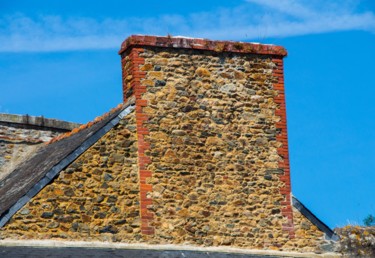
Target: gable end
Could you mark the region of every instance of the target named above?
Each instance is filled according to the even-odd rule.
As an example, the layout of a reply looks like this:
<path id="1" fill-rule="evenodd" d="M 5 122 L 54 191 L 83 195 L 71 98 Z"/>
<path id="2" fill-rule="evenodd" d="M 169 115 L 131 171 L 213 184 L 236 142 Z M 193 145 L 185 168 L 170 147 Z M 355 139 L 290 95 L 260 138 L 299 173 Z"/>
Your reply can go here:
<path id="1" fill-rule="evenodd" d="M 69 154 L 62 159 L 55 165 L 50 169 L 44 172 L 44 176 L 35 184 L 20 198 L 13 204 L 6 211 L 1 214 L 0 221 L 0 227 L 3 227 L 11 218 L 15 213 L 19 210 L 37 194 L 49 183 L 67 166 L 71 163 L 95 143 L 104 135 L 116 125 L 118 124 L 121 119 L 131 112 L 134 108 L 134 104 L 130 104 L 125 108 L 113 117 L 110 121 L 106 123 L 100 128 L 95 132 L 90 132 L 91 135 Z"/>

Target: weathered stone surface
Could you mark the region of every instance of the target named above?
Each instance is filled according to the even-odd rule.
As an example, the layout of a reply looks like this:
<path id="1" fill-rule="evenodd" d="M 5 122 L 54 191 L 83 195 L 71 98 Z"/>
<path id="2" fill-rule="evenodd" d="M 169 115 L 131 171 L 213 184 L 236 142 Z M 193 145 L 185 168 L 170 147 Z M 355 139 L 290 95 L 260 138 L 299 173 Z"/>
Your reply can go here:
<path id="1" fill-rule="evenodd" d="M 41 218 L 45 218 L 46 219 L 54 217 L 53 216 L 53 212 L 43 212 L 41 216 Z M 25 215 L 24 213 L 23 215 Z"/>
<path id="2" fill-rule="evenodd" d="M 305 252 L 315 252 L 320 253 L 324 252 L 321 247 L 330 242 L 325 240 L 324 233 L 322 232 L 306 218 L 300 213 L 297 209 L 293 208 L 293 221 L 295 233 L 295 238 L 290 240 L 285 244 L 284 248 L 287 250 L 291 249 L 300 251 Z"/>
<path id="3" fill-rule="evenodd" d="M 7 175 L 21 162 L 36 151 L 38 147 L 40 147 L 42 143 L 50 140 L 54 137 L 62 133 L 61 131 L 47 130 L 40 130 L 33 128 L 25 128 L 19 127 L 15 125 L 4 125 L 0 123 L 0 179 L 4 178 Z"/>
<path id="4" fill-rule="evenodd" d="M 209 77 L 211 74 L 208 69 L 207 69 L 203 67 L 198 67 L 195 72 L 197 76 L 204 77 Z"/>
<path id="5" fill-rule="evenodd" d="M 51 184 L 47 186 L 17 213 L 9 223 L 0 230 L 1 238 L 41 239 L 50 238 L 61 238 L 73 240 L 90 240 L 113 241 L 106 238 L 106 234 L 116 236 L 117 241 L 131 241 L 135 239 L 134 232 L 139 232 L 139 205 L 139 179 L 136 171 L 137 157 L 137 147 L 134 114 L 130 114 L 61 173 Z M 132 142 L 120 148 L 116 147 L 123 142 Z M 25 223 L 29 223 L 33 225 L 32 229 L 24 227 Z"/>
<path id="6" fill-rule="evenodd" d="M 270 68 L 275 66 L 272 60 L 261 56 L 238 56 L 234 54 L 202 52 L 191 56 L 190 50 L 173 50 L 168 53 L 161 50 L 147 48 L 143 55 L 151 63 L 160 67 L 164 74 L 164 78 L 171 87 L 146 87 L 147 91 L 143 95 L 150 103 L 143 110 L 149 118 L 146 126 L 150 132 L 149 142 L 151 163 L 148 168 L 153 172 L 153 205 L 155 234 L 152 240 L 161 243 L 180 243 L 202 245 L 229 245 L 241 247 L 286 250 L 316 251 L 322 240 L 323 234 L 296 211 L 296 229 L 301 239 L 291 239 L 283 229 L 286 220 L 281 211 L 284 198 L 280 191 L 284 183 L 278 178 L 285 173 L 279 166 L 281 158 L 276 150 L 282 145 L 276 141 L 277 130 L 276 124 L 280 118 L 276 115 L 277 105 L 273 99 L 278 93 L 273 88 L 274 77 Z M 145 80 L 158 82 L 154 73 L 146 72 Z"/>
<path id="7" fill-rule="evenodd" d="M 162 243 L 182 243 L 214 245 L 230 245 L 251 248 L 265 247 L 279 249 L 290 240 L 282 229 L 284 219 L 281 214 L 283 196 L 278 192 L 283 183 L 278 178 L 278 163 L 281 158 L 277 154 L 277 149 L 280 145 L 274 136 L 269 138 L 270 130 L 275 130 L 279 118 L 275 114 L 277 106 L 273 99 L 275 95 L 273 89 L 272 60 L 259 56 L 238 56 L 226 53 L 214 54 L 207 52 L 191 55 L 190 50 L 173 50 L 168 53 L 155 49 L 147 49 L 142 55 L 147 57 L 147 62 L 159 66 L 167 83 L 166 87 L 147 86 L 147 91 L 143 96 L 149 100 L 148 106 L 142 110 L 150 117 L 146 126 L 150 132 L 150 152 L 151 164 L 148 168 L 153 171 L 153 189 L 155 225 L 154 241 Z M 154 81 L 156 86 L 159 79 L 154 72 L 146 72 L 144 81 Z"/>
<path id="8" fill-rule="evenodd" d="M 375 226 L 362 227 L 360 226 L 345 226 L 347 227 L 339 228 L 335 229 L 335 230 L 341 238 L 339 244 L 337 245 L 332 244 L 332 243 L 324 245 L 322 248 L 330 251 L 335 251 L 337 249 L 344 254 L 344 257 L 375 257 Z"/>
<path id="9" fill-rule="evenodd" d="M 39 117 L 24 115 L 0 114 L 0 180 L 10 173 L 17 165 L 35 152 L 40 147 L 42 143 L 46 142 L 57 136 L 74 128 L 79 126 L 79 124 L 62 121 L 54 119 L 47 119 L 43 117 Z"/>

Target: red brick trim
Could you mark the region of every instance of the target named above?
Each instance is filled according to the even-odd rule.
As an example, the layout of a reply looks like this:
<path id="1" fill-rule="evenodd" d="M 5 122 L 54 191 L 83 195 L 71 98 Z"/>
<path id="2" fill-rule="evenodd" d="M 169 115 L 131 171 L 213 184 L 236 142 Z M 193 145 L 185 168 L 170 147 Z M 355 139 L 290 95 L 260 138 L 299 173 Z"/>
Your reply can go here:
<path id="1" fill-rule="evenodd" d="M 144 124 L 148 119 L 147 115 L 143 112 L 143 108 L 147 106 L 147 100 L 142 100 L 142 94 L 146 92 L 146 87 L 141 85 L 141 79 L 145 77 L 145 72 L 139 70 L 139 66 L 145 64 L 144 59 L 138 55 L 145 50 L 142 48 L 132 48 L 126 56 L 122 58 L 123 72 L 123 86 L 124 102 L 131 96 L 135 96 L 135 103 L 136 122 L 138 145 L 138 164 L 140 183 L 140 204 L 141 232 L 146 235 L 150 235 L 154 234 L 154 227 L 152 226 L 153 218 L 153 213 L 149 211 L 148 207 L 152 205 L 152 197 L 148 195 L 152 192 L 152 185 L 147 182 L 152 176 L 152 171 L 147 170 L 147 166 L 151 161 L 149 157 L 145 154 L 150 149 L 150 145 L 145 138 L 149 135 L 148 129 L 146 128 Z"/>
<path id="2" fill-rule="evenodd" d="M 261 54 L 281 56 L 286 56 L 287 54 L 286 49 L 280 46 L 259 44 L 255 43 L 236 42 L 230 41 L 215 41 L 206 39 L 202 39 L 179 37 L 173 37 L 169 36 L 165 37 L 155 36 L 132 35 L 123 42 L 119 51 L 119 55 L 123 53 L 128 49 L 132 47 L 147 46 L 157 47 L 178 48 L 183 48 L 192 49 L 213 51 L 218 52 L 227 52 L 244 53 Z"/>
<path id="3" fill-rule="evenodd" d="M 279 176 L 280 180 L 284 183 L 284 187 L 280 188 L 280 193 L 284 196 L 284 200 L 281 204 L 283 208 L 282 209 L 282 214 L 286 219 L 286 223 L 282 225 L 284 231 L 288 232 L 290 238 L 294 238 L 295 234 L 294 230 L 293 217 L 291 198 L 291 188 L 290 169 L 289 158 L 288 145 L 287 132 L 286 111 L 284 83 L 283 58 L 276 57 L 272 60 L 276 65 L 273 71 L 273 75 L 276 79 L 276 82 L 274 84 L 274 89 L 278 91 L 279 94 L 273 99 L 278 106 L 275 114 L 280 117 L 280 121 L 275 124 L 279 132 L 276 137 L 277 141 L 282 143 L 282 146 L 278 148 L 278 153 L 282 159 L 279 163 L 279 168 L 283 169 L 284 172 L 285 173 Z"/>

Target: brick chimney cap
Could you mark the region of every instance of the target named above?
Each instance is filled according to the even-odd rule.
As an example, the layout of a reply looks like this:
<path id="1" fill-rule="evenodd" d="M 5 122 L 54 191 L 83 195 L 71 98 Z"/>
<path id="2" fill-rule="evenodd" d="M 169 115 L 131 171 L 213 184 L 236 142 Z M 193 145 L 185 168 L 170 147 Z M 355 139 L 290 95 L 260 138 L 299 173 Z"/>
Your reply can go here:
<path id="1" fill-rule="evenodd" d="M 274 45 L 244 42 L 226 41 L 222 41 L 197 38 L 193 38 L 181 36 L 160 36 L 138 35 L 132 35 L 123 42 L 119 51 L 120 55 L 130 48 L 137 46 L 146 46 L 168 48 L 179 48 L 203 50 L 218 52 L 223 52 L 246 53 L 251 54 L 274 55 L 284 57 L 288 54 L 284 47 Z"/>

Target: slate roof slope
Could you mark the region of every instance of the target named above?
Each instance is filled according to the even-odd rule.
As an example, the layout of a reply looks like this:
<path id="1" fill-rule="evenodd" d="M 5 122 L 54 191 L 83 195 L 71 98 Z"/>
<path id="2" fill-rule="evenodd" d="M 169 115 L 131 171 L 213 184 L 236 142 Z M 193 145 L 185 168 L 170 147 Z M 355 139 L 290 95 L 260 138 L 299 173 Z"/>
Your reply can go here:
<path id="1" fill-rule="evenodd" d="M 129 114 L 133 108 L 132 102 L 120 105 L 109 113 L 102 116 L 94 121 L 75 129 L 71 132 L 61 135 L 51 140 L 51 142 L 44 147 L 40 148 L 32 157 L 22 163 L 6 177 L 0 183 L 0 228 L 11 218 L 11 216 L 15 213 L 43 188 L 47 184 L 62 170 L 98 140 L 107 132 L 116 125 L 123 116 L 125 116 L 124 111 Z"/>

